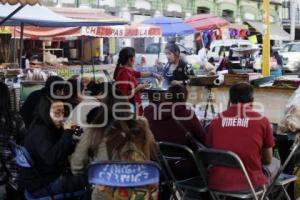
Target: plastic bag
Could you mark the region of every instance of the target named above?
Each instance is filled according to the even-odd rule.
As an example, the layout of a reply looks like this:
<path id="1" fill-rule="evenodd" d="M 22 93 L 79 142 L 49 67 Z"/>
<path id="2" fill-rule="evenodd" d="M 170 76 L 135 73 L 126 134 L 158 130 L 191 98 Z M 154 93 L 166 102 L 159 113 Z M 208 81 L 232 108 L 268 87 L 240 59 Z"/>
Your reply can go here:
<path id="1" fill-rule="evenodd" d="M 285 111 L 285 115 L 280 124 L 280 130 L 283 132 L 295 132 L 300 131 L 300 88 L 298 88 L 293 94 L 288 101 Z"/>

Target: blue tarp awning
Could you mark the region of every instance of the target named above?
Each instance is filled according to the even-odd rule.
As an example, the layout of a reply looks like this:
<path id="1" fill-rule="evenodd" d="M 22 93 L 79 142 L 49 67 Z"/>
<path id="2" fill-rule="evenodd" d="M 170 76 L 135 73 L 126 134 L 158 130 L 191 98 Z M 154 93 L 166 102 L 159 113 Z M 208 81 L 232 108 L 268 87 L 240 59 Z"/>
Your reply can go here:
<path id="1" fill-rule="evenodd" d="M 162 29 L 162 35 L 166 37 L 173 36 L 184 36 L 189 35 L 195 33 L 195 32 L 194 28 L 187 24 L 183 22 L 183 20 L 177 18 L 169 17 L 156 17 L 144 21 L 143 23 L 145 24 L 149 24 L 153 25 L 158 26 Z"/>
<path id="2" fill-rule="evenodd" d="M 22 22 L 25 26 L 27 25 L 45 27 L 70 27 L 89 26 L 93 26 L 116 25 L 121 25 L 128 23 L 125 21 L 113 19 L 108 19 L 88 21 L 84 20 L 68 18 L 56 13 L 44 6 L 40 5 L 36 5 L 32 6 L 27 5 L 23 8 L 2 25 L 7 26 L 20 26 Z M 3 19 L 9 15 L 21 5 L 18 4 L 13 6 L 6 4 L 4 5 L 0 4 L 0 19 Z"/>

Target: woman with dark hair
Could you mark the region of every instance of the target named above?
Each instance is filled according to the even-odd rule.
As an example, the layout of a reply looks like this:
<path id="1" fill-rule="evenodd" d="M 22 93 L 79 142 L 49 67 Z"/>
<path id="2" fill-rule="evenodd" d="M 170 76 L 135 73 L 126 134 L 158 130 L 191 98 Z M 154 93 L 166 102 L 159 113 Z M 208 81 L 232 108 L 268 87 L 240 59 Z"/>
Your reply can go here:
<path id="1" fill-rule="evenodd" d="M 140 91 L 144 90 L 146 85 L 142 84 L 138 84 L 137 78 L 146 77 L 151 77 L 151 76 L 158 79 L 161 79 L 161 76 L 155 73 L 149 72 L 139 72 L 134 70 L 133 68 L 135 65 L 135 52 L 134 48 L 129 47 L 125 47 L 120 51 L 118 61 L 116 68 L 114 72 L 114 78 L 116 82 L 117 86 L 125 96 L 129 97 L 129 102 L 133 104 L 137 114 L 142 116 L 143 112 L 143 109 L 141 105 L 141 98 Z"/>
<path id="2" fill-rule="evenodd" d="M 68 85 L 66 87 L 64 92 L 66 96 L 70 96 L 70 98 L 66 101 L 71 104 L 73 110 L 82 100 L 82 99 L 84 87 L 83 82 L 82 83 L 81 79 L 73 78 L 70 79 L 68 79 L 67 83 Z"/>
<path id="3" fill-rule="evenodd" d="M 14 159 L 14 156 L 9 145 L 9 141 L 13 141 L 17 144 L 24 136 L 26 131 L 24 121 L 23 123 L 22 117 L 18 114 L 13 112 L 9 109 L 11 105 L 10 102 L 10 96 L 8 86 L 0 82 L 0 188 L 6 187 L 6 196 L 8 197 L 3 199 L 22 199 L 20 194 L 16 191 L 19 189 L 17 182 L 19 177 L 18 169 Z M 1 196 L 2 194 L 0 192 L 0 199 L 2 199 Z"/>
<path id="4" fill-rule="evenodd" d="M 39 104 L 39 102 L 42 96 L 47 95 L 52 97 L 57 96 L 62 96 L 64 93 L 65 84 L 64 83 L 64 79 L 58 76 L 50 76 L 47 80 L 44 87 L 42 89 L 32 92 L 27 98 L 23 104 L 20 110 L 20 113 L 23 118 L 23 119 L 25 123 L 27 129 L 33 121 L 36 110 Z"/>
<path id="5" fill-rule="evenodd" d="M 35 197 L 47 196 L 56 194 L 69 193 L 83 189 L 85 184 L 84 177 L 78 176 L 65 176 L 64 172 L 67 166 L 68 160 L 68 156 L 74 151 L 73 132 L 74 124 L 70 122 L 63 123 L 64 115 L 64 103 L 59 100 L 52 100 L 49 96 L 45 95 L 41 98 L 35 122 L 31 124 L 28 135 L 24 140 L 23 145 L 28 151 L 35 165 L 35 169 L 29 168 L 21 168 L 21 178 L 20 182 L 29 193 Z"/>
<path id="6" fill-rule="evenodd" d="M 191 65 L 187 64 L 180 56 L 180 49 L 177 45 L 173 43 L 169 43 L 166 47 L 165 49 L 165 53 L 167 57 L 168 61 L 167 65 L 164 67 L 163 71 L 163 75 L 166 81 L 166 83 L 164 84 L 171 85 L 181 84 L 186 85 L 190 75 L 195 75 Z"/>
<path id="7" fill-rule="evenodd" d="M 73 174 L 83 174 L 91 162 L 110 160 L 130 160 L 134 161 L 141 160 L 141 161 L 150 160 L 154 140 L 148 125 L 147 121 L 141 118 L 136 119 L 129 110 L 130 110 L 127 100 L 114 98 L 112 91 L 109 91 L 107 97 L 101 100 L 102 105 L 92 110 L 94 116 L 89 125 L 95 125 L 95 127 L 89 128 L 85 134 L 81 138 L 71 159 L 71 167 Z M 99 199 L 104 200 L 112 199 L 107 196 L 100 190 L 96 187 L 93 192 L 92 197 L 93 200 Z M 130 154 L 123 154 L 124 148 L 128 146 L 129 142 L 131 145 Z M 127 109 L 127 113 L 123 111 Z M 114 87 L 110 89 L 116 89 Z M 119 109 L 121 112 L 115 109 Z"/>

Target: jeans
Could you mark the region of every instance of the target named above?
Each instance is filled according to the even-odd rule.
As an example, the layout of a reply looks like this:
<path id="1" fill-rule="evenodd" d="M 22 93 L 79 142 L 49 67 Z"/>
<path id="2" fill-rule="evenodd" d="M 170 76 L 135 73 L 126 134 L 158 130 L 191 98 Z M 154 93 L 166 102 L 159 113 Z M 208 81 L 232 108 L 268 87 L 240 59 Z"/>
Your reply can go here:
<path id="1" fill-rule="evenodd" d="M 49 196 L 49 192 L 53 195 L 66 193 L 70 193 L 78 191 L 83 190 L 86 185 L 87 185 L 86 182 L 84 175 L 71 175 L 69 176 L 61 176 L 51 183 L 46 187 L 42 188 L 30 193 L 32 196 L 37 197 Z"/>
<path id="2" fill-rule="evenodd" d="M 0 185 L 0 200 L 5 200 L 6 198 L 5 199 L 6 195 L 6 191 L 5 187 L 7 186 L 3 185 Z"/>
<path id="3" fill-rule="evenodd" d="M 277 160 L 279 159 L 273 157 L 272 160 L 271 164 L 267 165 L 265 165 L 263 166 L 263 170 L 265 174 L 268 178 L 268 185 L 273 182 L 273 181 L 281 166 L 280 160 Z"/>

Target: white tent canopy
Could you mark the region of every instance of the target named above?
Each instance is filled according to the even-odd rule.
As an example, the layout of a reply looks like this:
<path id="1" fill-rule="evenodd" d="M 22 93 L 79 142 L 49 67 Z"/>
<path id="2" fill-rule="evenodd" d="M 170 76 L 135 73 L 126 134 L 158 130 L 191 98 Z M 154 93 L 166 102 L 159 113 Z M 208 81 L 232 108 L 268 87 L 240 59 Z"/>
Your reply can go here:
<path id="1" fill-rule="evenodd" d="M 120 20 L 117 20 L 112 17 L 112 19 L 99 20 L 89 21 L 68 18 L 58 14 L 52 11 L 46 7 L 41 5 L 37 5 L 31 6 L 27 5 L 9 19 L 2 25 L 11 26 L 20 26 L 23 22 L 25 26 L 28 25 L 44 27 L 68 27 L 89 26 L 93 26 L 116 25 L 120 25 L 125 24 L 128 22 Z M 7 4 L 3 5 L 0 4 L 0 19 L 4 19 L 20 6 L 20 4 L 15 5 L 11 5 Z"/>
<path id="2" fill-rule="evenodd" d="M 270 24 L 270 39 L 273 40 L 287 41 L 291 40 L 290 34 L 285 31 L 278 25 L 274 24 Z M 247 21 L 248 24 L 254 28 L 259 32 L 262 34 L 264 33 L 264 24 L 262 22 L 254 21 Z"/>

